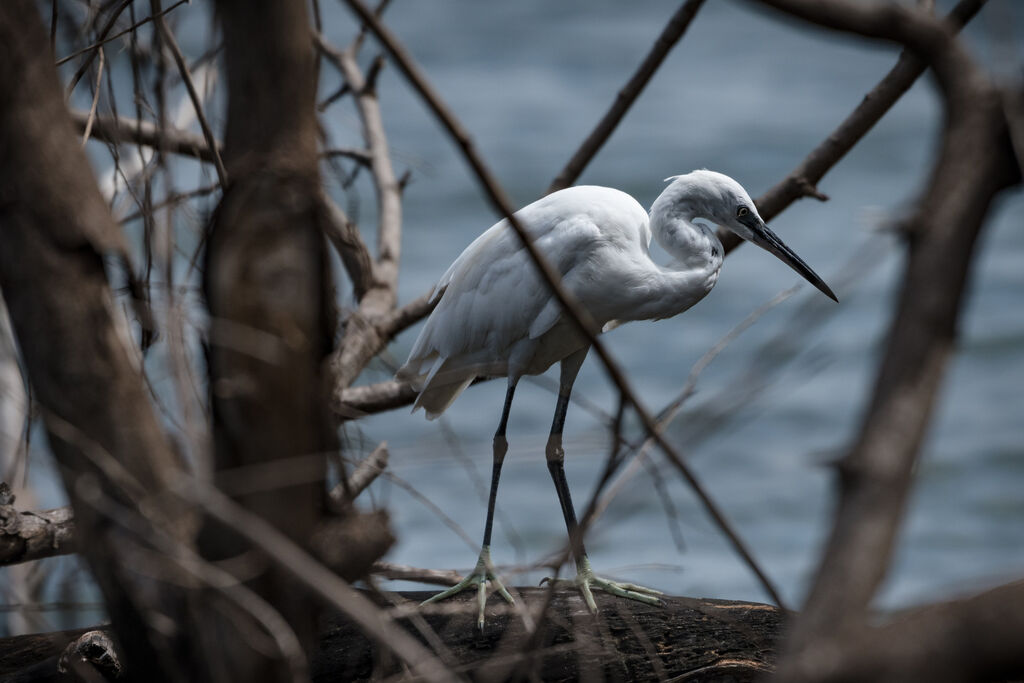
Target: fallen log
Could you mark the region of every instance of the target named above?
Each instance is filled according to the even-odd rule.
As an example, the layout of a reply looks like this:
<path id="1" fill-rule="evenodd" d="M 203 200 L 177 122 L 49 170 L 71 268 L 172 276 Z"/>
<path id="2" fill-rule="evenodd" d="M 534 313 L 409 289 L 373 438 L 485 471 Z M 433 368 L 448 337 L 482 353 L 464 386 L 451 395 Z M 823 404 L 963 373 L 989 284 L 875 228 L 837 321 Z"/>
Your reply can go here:
<path id="1" fill-rule="evenodd" d="M 510 607 L 493 595 L 489 602 L 484 632 L 476 630 L 475 597 L 468 592 L 440 604 L 416 608 L 432 592 L 405 592 L 375 597 L 379 605 L 389 606 L 399 624 L 433 650 L 456 672 L 474 679 L 568 681 L 602 679 L 610 681 L 668 680 L 674 682 L 749 681 L 771 671 L 786 612 L 773 606 L 746 602 L 666 596 L 664 607 L 656 607 L 595 593 L 600 611 L 596 617 L 590 614 L 575 591 L 556 590 L 543 618 L 537 619 L 549 595 L 547 588 L 519 588 L 519 607 Z M 319 651 L 312 661 L 313 681 L 365 680 L 402 673 L 402 665 L 363 636 L 354 625 L 335 617 L 322 632 Z M 58 661 L 65 649 L 89 629 L 0 638 L 0 681 L 72 681 L 58 671 Z M 107 659 L 104 653 L 92 653 L 92 659 Z"/>

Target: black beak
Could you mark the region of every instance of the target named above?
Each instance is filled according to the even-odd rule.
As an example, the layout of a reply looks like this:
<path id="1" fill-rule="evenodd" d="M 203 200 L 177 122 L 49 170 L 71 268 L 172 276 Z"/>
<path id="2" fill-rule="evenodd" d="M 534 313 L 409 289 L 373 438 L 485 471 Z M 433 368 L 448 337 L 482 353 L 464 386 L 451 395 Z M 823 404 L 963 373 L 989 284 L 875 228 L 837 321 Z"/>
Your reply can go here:
<path id="1" fill-rule="evenodd" d="M 753 236 L 751 241 L 776 256 L 804 278 L 825 295 L 838 303 L 838 299 L 823 280 L 774 233 L 759 219 L 755 217 L 747 225 Z"/>

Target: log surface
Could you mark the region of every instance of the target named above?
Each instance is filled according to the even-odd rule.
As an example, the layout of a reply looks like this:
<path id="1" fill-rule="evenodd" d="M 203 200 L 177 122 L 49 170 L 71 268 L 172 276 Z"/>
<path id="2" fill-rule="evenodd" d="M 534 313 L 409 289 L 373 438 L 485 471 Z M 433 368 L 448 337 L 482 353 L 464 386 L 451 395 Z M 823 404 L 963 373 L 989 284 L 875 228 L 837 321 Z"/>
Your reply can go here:
<path id="1" fill-rule="evenodd" d="M 423 642 L 436 650 L 451 668 L 474 679 L 502 680 L 529 677 L 531 672 L 544 681 L 604 680 L 609 681 L 669 680 L 674 682 L 749 681 L 771 670 L 786 613 L 774 606 L 747 602 L 667 596 L 661 608 L 594 593 L 601 611 L 596 618 L 589 614 L 575 590 L 558 590 L 532 639 L 526 630 L 521 614 L 493 595 L 489 601 L 484 632 L 476 630 L 475 597 L 468 592 L 435 606 L 415 610 L 411 608 L 434 593 L 430 592 L 405 592 L 390 595 L 397 608 L 399 624 Z M 322 632 L 319 651 L 312 663 L 313 681 L 351 681 L 401 673 L 401 664 L 377 648 L 351 624 L 334 617 Z M 56 671 L 57 659 L 64 647 L 84 631 L 78 630 L 0 639 L 0 681 L 66 681 Z M 520 601 L 536 616 L 548 596 L 547 588 L 519 588 Z M 419 616 L 444 646 L 438 649 L 416 629 Z"/>

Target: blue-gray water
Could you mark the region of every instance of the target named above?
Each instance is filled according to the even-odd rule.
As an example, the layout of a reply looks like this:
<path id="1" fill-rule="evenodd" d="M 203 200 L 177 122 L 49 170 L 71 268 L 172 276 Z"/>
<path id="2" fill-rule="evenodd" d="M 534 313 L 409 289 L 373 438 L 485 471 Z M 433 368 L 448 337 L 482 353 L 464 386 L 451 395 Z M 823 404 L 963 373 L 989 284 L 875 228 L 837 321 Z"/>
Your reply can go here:
<path id="1" fill-rule="evenodd" d="M 931 84 L 924 78 L 820 184 L 830 202 L 799 201 L 771 225 L 836 291 L 842 303 L 835 305 L 807 287 L 767 313 L 714 360 L 700 377 L 697 394 L 668 432 L 790 603 L 801 599 L 829 523 L 832 478 L 826 463 L 840 455 L 856 431 L 888 326 L 901 262 L 899 245 L 884 230 L 909 205 L 924 182 L 942 112 Z M 895 49 L 781 21 L 741 3 L 710 0 L 628 116 L 579 181 L 622 188 L 649 206 L 668 176 L 704 166 L 734 176 L 756 197 L 787 174 L 859 101 L 896 60 Z M 982 239 L 961 326 L 961 338 L 924 451 L 895 559 L 879 604 L 894 607 L 957 595 L 1024 575 L 1024 431 L 1020 385 L 1024 379 L 1024 235 L 1019 217 L 1024 203 L 1019 193 L 999 201 Z M 466 127 L 506 188 L 520 205 L 538 197 L 607 107 L 675 9 L 675 3 L 560 2 L 475 3 L 447 1 L 393 3 L 385 16 Z M 375 484 L 371 499 L 390 510 L 399 541 L 387 560 L 424 567 L 471 568 L 482 531 L 491 439 L 505 392 L 501 381 L 470 388 L 436 423 L 403 409 L 362 421 L 345 432 L 353 447 L 370 448 L 387 439 L 393 472 L 460 524 L 472 542 L 467 543 L 419 499 L 391 482 Z M 678 515 L 670 520 L 649 474 L 642 472 L 626 485 L 587 537 L 596 570 L 679 594 L 762 600 L 767 597 L 712 524 L 680 478 L 656 456 L 660 477 Z M 390 66 L 380 78 L 381 100 L 396 166 L 413 171 L 406 195 L 400 295 L 403 303 L 425 292 L 462 249 L 496 219 L 456 150 Z M 796 282 L 791 271 L 763 251 L 745 247 L 728 259 L 718 286 L 705 300 L 676 320 L 625 325 L 605 338 L 649 409 L 658 411 L 682 389 L 691 367 L 714 343 L 759 306 Z M 555 400 L 547 385 L 522 382 L 513 407 L 493 552 L 497 564 L 534 563 L 563 547 L 564 526 L 542 454 Z M 608 450 L 608 432 L 590 413 L 574 405 L 566 426 L 567 469 L 578 509 L 586 502 Z M 1005 74 L 1007 52 L 1020 65 L 1024 12 L 1014 0 L 992 0 L 968 32 L 974 54 Z M 617 398 L 596 359 L 589 359 L 574 393 L 609 414 Z M 328 122 L 337 145 L 360 145 L 358 118 L 347 106 L 335 106 Z M 351 18 L 339 4 L 324 3 L 327 35 L 341 45 L 351 33 Z M 373 226 L 373 191 L 362 182 L 357 199 L 336 196 L 366 226 Z M 392 365 L 403 361 L 418 327 L 403 334 L 388 353 Z M 208 46 L 204 36 L 179 33 L 184 49 L 197 56 Z M 379 365 L 359 380 L 365 384 L 390 377 Z M 338 77 L 325 66 L 323 93 L 335 89 Z M 677 549 L 669 526 L 677 524 L 684 546 Z M 543 571 L 515 578 L 533 584 Z"/>
<path id="2" fill-rule="evenodd" d="M 808 288 L 768 313 L 714 361 L 699 380 L 699 392 L 670 434 L 790 601 L 801 598 L 828 525 L 831 477 L 823 463 L 840 454 L 857 428 L 891 310 L 900 261 L 898 244 L 881 230 L 909 204 L 924 181 L 941 113 L 930 82 L 916 86 L 820 185 L 831 202 L 800 201 L 773 222 L 775 228 L 826 280 L 834 281 L 859 250 L 870 250 L 856 278 L 837 285 L 838 307 Z M 740 179 L 755 197 L 780 179 L 849 112 L 895 61 L 896 50 L 782 22 L 740 4 L 709 1 L 630 114 L 579 182 L 624 188 L 647 206 L 663 188 L 661 178 L 700 167 L 720 170 Z M 981 245 L 963 321 L 963 334 L 923 456 L 893 569 L 881 595 L 884 606 L 904 605 L 968 591 L 1024 573 L 1024 433 L 1020 384 L 1024 377 L 1024 317 L 1018 298 L 1024 283 L 1020 195 L 1000 202 Z M 665 3 L 434 3 L 396 5 L 386 16 L 468 129 L 514 199 L 522 205 L 538 197 L 621 87 L 675 8 Z M 766 597 L 669 466 L 660 473 L 677 508 L 685 549 L 680 553 L 671 540 L 665 511 L 647 474 L 632 479 L 588 537 L 588 546 L 596 568 L 675 593 L 758 599 Z M 405 301 L 425 291 L 469 242 L 495 219 L 457 153 L 395 73 L 385 74 L 381 94 L 396 157 L 417 172 L 406 196 L 402 296 Z M 484 489 L 490 470 L 490 440 L 504 395 L 503 381 L 470 388 L 437 423 L 402 410 L 366 421 L 358 428 L 369 444 L 387 439 L 394 473 L 411 482 L 478 542 L 483 523 Z M 606 339 L 650 409 L 659 409 L 679 392 L 694 361 L 762 302 L 794 283 L 793 273 L 764 252 L 746 247 L 728 259 L 718 285 L 708 298 L 676 320 L 625 325 Z M 566 536 L 542 453 L 555 398 L 549 389 L 523 383 L 509 425 L 510 454 L 502 478 L 494 555 L 496 563 L 531 563 L 559 549 Z M 392 512 L 400 541 L 388 559 L 420 566 L 469 568 L 477 551 L 399 487 L 383 485 L 374 493 Z M 752 367 L 770 366 L 776 359 L 760 347 L 785 329 L 809 298 L 823 313 L 789 332 L 804 348 L 762 396 L 729 409 L 732 421 L 690 448 L 708 411 L 701 407 Z M 567 425 L 567 466 L 578 508 L 586 502 L 607 451 L 608 434 L 587 412 L 573 407 Z M 1024 14 L 1009 2 L 995 2 L 977 20 L 970 35 L 978 57 L 992 60 L 999 35 L 1022 35 Z M 615 392 L 592 357 L 577 382 L 575 392 L 609 412 L 615 408 Z M 401 362 L 417 331 L 412 329 L 390 351 Z M 351 118 L 337 128 L 355 129 Z"/>

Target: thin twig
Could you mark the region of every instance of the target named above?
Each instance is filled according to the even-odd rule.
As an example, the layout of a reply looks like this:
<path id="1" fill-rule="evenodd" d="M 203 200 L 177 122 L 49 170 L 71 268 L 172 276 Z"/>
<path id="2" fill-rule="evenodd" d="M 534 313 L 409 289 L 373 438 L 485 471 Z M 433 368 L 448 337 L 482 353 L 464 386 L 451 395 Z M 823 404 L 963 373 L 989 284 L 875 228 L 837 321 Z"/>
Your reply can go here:
<path id="1" fill-rule="evenodd" d="M 122 116 L 117 117 L 98 115 L 94 117 L 91 136 L 105 142 L 118 143 L 125 142 L 154 148 L 212 163 L 216 162 L 214 150 L 219 154 L 220 146 L 217 142 L 212 149 L 204 138 L 189 132 L 167 126 L 161 127 L 150 122 Z M 88 112 L 71 110 L 71 116 L 79 130 L 84 130 L 89 120 Z"/>
<path id="2" fill-rule="evenodd" d="M 351 281 L 354 295 L 358 302 L 374 284 L 374 270 L 372 257 L 356 226 L 339 206 L 325 194 L 323 200 L 325 214 L 322 228 L 331 244 L 338 254 Z"/>
<path id="3" fill-rule="evenodd" d="M 705 0 L 686 0 L 669 21 L 643 61 L 618 94 L 611 106 L 566 165 L 548 187 L 547 194 L 570 186 L 576 181 L 586 166 L 606 142 L 676 43 L 680 40 Z"/>
<path id="4" fill-rule="evenodd" d="M 766 221 L 770 221 L 796 200 L 809 196 L 819 199 L 828 199 L 815 188 L 827 172 L 853 148 L 891 108 L 924 72 L 927 67 L 922 60 L 904 50 L 894 66 L 864 97 L 854 110 L 787 176 L 755 201 L 759 212 Z M 962 28 L 988 0 L 961 0 L 946 17 L 947 24 L 955 29 Z M 719 230 L 718 235 L 727 253 L 743 242 L 731 231 Z"/>
<path id="5" fill-rule="evenodd" d="M 65 90 L 65 99 L 70 100 L 71 95 L 78 83 L 90 67 L 96 54 L 96 51 L 90 51 L 86 60 L 84 60 L 70 80 L 68 85 Z M 120 14 L 131 4 L 133 0 L 123 0 L 119 6 L 111 12 L 106 23 L 99 32 L 100 44 L 113 27 Z M 98 45 L 86 49 L 85 51 L 94 50 Z M 62 60 L 58 65 L 67 60 Z"/>
<path id="6" fill-rule="evenodd" d="M 373 565 L 372 574 L 391 580 L 402 580 L 441 585 L 456 585 L 462 580 L 463 576 L 453 570 L 437 570 L 414 567 L 384 562 L 378 562 Z"/>
<path id="7" fill-rule="evenodd" d="M 106 44 L 134 31 L 138 28 L 152 21 L 155 17 L 149 16 L 112 36 L 106 37 L 102 37 L 99 41 L 72 53 L 56 61 L 54 66 L 59 66 L 74 58 L 87 52 L 95 50 Z M 163 16 L 180 6 L 190 2 L 190 0 L 180 0 L 166 9 L 162 10 L 157 16 Z M 130 1 L 124 4 L 127 6 L 131 4 Z M 56 0 L 53 1 L 56 7 Z M 56 17 L 53 18 L 55 23 Z"/>
<path id="8" fill-rule="evenodd" d="M 558 274 L 539 250 L 515 216 L 511 202 L 490 170 L 476 151 L 471 138 L 433 89 L 411 57 L 394 36 L 360 0 L 345 0 L 373 32 L 414 88 L 418 92 L 459 147 L 492 204 L 496 207 L 519 237 L 546 284 L 563 309 L 566 317 L 591 346 L 603 364 L 611 380 L 636 411 L 646 431 L 655 438 L 657 444 L 686 480 L 704 505 L 708 513 L 761 583 L 768 594 L 780 607 L 784 604 L 773 584 L 754 559 L 750 551 L 692 471 L 675 450 L 661 435 L 653 418 L 638 400 L 623 372 L 597 336 L 599 332 L 588 314 L 562 285 Z"/>
<path id="9" fill-rule="evenodd" d="M 98 51 L 99 55 L 99 61 L 94 92 L 90 108 L 83 133 L 82 143 L 83 147 L 88 141 L 96 114 L 105 63 L 105 55 L 104 51 L 101 47 Z"/>
<path id="10" fill-rule="evenodd" d="M 357 624 L 371 638 L 394 653 L 415 672 L 426 680 L 441 683 L 453 680 L 454 674 L 433 654 L 407 633 L 400 629 L 373 604 L 339 576 L 325 567 L 266 520 L 248 511 L 215 489 L 196 480 L 183 481 L 176 488 L 177 493 L 202 509 L 213 518 L 232 529 L 263 552 L 270 560 L 328 604 L 336 608 Z"/>
<path id="11" fill-rule="evenodd" d="M 387 465 L 389 456 L 386 442 L 382 442 L 378 447 L 358 463 L 353 472 L 347 479 L 347 488 L 342 482 L 335 486 L 330 493 L 330 497 L 336 501 L 341 501 L 346 497 L 354 499 L 373 483 L 384 471 Z"/>
<path id="12" fill-rule="evenodd" d="M 221 186 L 227 188 L 228 177 L 218 147 L 216 139 L 204 113 L 201 99 L 197 91 L 184 57 L 164 17 L 161 15 L 156 17 L 155 22 L 167 48 L 170 50 L 193 105 L 195 113 L 207 145 L 211 151 Z"/>
<path id="13" fill-rule="evenodd" d="M 375 298 L 373 310 L 363 310 L 363 315 L 367 317 L 381 314 L 394 306 L 396 295 L 402 219 L 401 190 L 391 162 L 378 99 L 372 83 L 363 74 L 357 63 L 354 48 L 339 50 L 330 45 L 322 35 L 314 34 L 314 41 L 318 49 L 342 74 L 354 94 L 370 158 L 369 163 L 375 184 L 378 209 L 378 256 L 374 265 L 374 277 L 376 288 L 383 289 Z"/>

